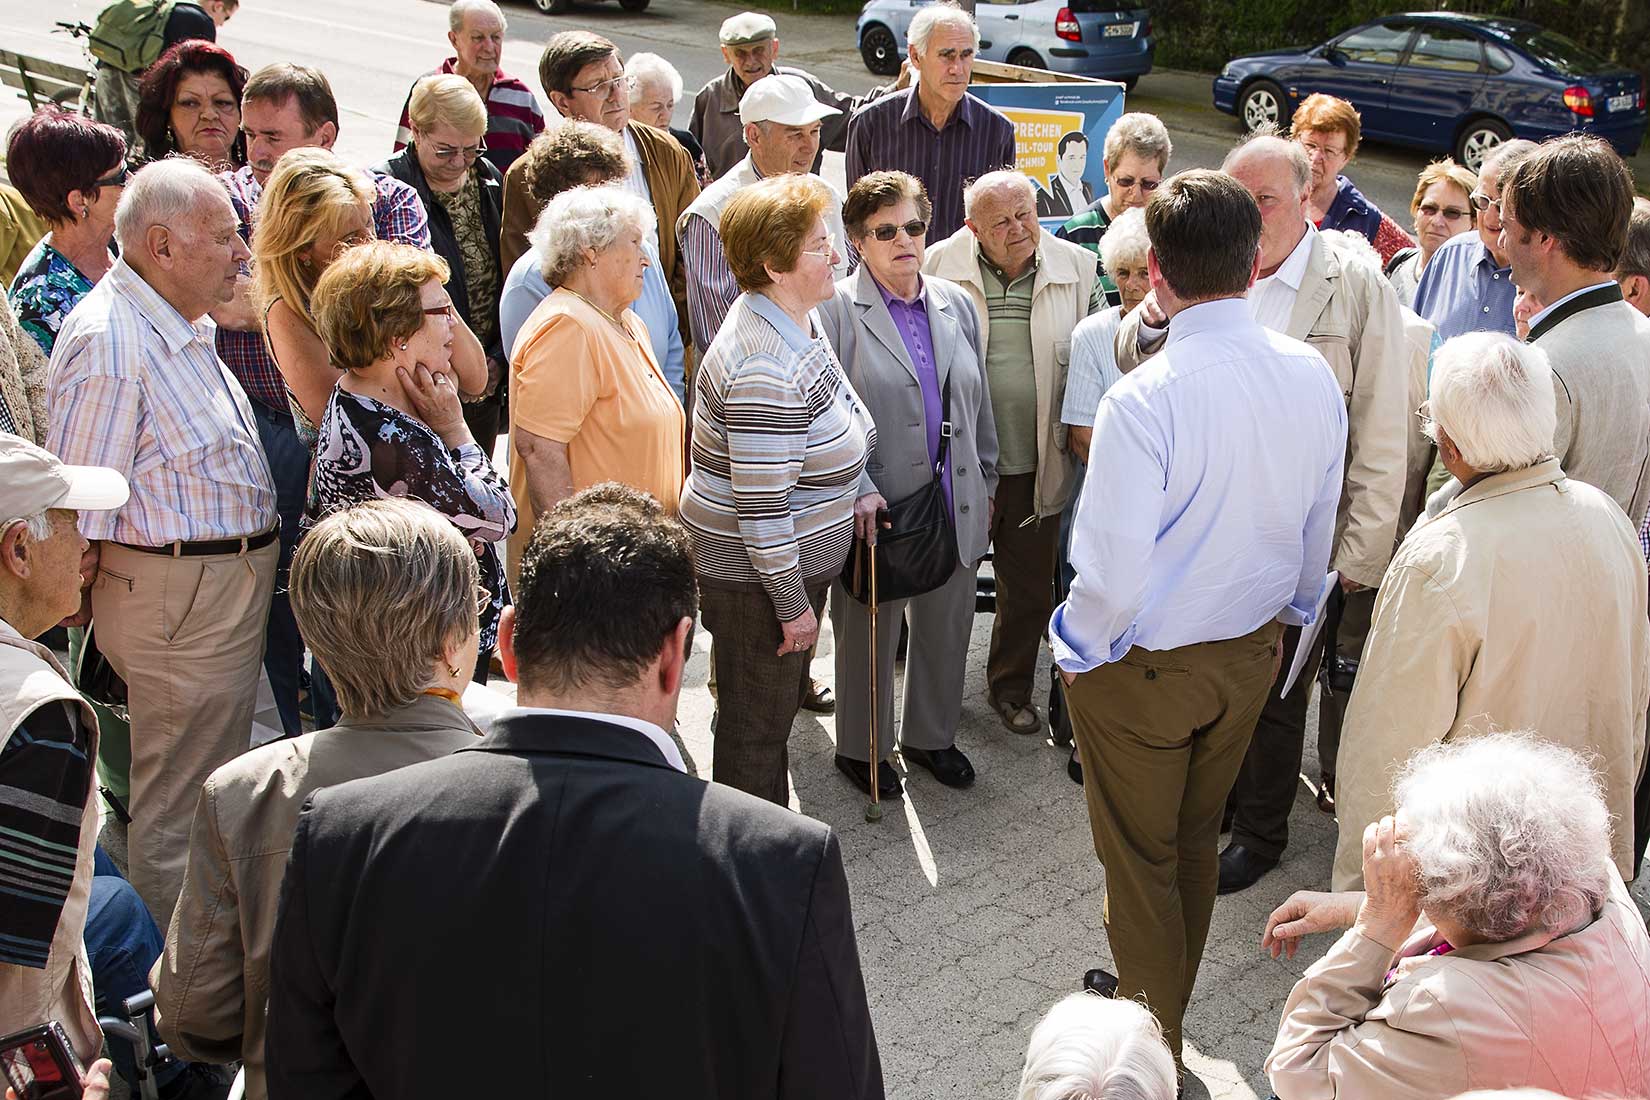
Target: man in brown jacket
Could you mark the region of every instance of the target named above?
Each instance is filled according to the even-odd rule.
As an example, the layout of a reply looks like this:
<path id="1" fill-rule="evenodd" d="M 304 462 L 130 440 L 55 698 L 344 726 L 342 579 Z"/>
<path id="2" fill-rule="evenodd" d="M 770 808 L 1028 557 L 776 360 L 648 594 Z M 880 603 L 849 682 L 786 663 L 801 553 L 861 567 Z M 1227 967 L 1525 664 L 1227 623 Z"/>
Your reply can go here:
<path id="1" fill-rule="evenodd" d="M 629 87 L 619 49 L 609 40 L 588 31 L 567 31 L 551 36 L 540 59 L 540 80 L 554 107 L 565 118 L 601 124 L 620 134 L 634 167 L 624 186 L 651 202 L 658 218 L 654 241 L 674 300 L 684 341 L 689 341 L 686 274 L 673 229 L 700 190 L 689 154 L 666 132 L 632 120 Z M 507 272 L 529 248 L 527 237 L 544 205 L 529 191 L 529 165 L 538 142 L 506 172 L 502 215 L 500 261 Z"/>
<path id="2" fill-rule="evenodd" d="M 184 883 L 161 956 L 151 973 L 159 1029 L 171 1048 L 216 1062 L 245 1061 L 248 1100 L 265 1098 L 265 1007 L 278 900 L 300 808 L 314 790 L 444 756 L 475 742 L 480 734 L 457 703 L 475 665 L 478 638 L 474 600 L 479 568 L 466 540 L 439 514 L 417 502 L 391 499 L 372 502 L 333 514 L 315 527 L 294 557 L 290 584 L 293 609 L 305 639 L 333 681 L 344 716 L 334 728 L 266 744 L 218 768 L 203 785 L 192 825 Z"/>

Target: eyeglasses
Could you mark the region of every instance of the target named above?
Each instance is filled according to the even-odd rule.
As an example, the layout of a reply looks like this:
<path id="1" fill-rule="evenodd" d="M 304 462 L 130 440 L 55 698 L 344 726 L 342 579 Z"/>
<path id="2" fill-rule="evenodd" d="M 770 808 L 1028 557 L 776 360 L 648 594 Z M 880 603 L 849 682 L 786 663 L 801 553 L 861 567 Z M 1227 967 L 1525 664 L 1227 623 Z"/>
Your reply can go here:
<path id="1" fill-rule="evenodd" d="M 1346 155 L 1346 149 L 1327 146 L 1305 140 L 1301 140 L 1297 143 L 1307 152 L 1308 156 L 1321 155 L 1328 159 L 1340 159 Z"/>
<path id="2" fill-rule="evenodd" d="M 116 171 L 105 177 L 100 178 L 93 181 L 93 188 L 109 187 L 124 186 L 131 174 L 128 166 L 122 164 Z"/>
<path id="3" fill-rule="evenodd" d="M 1149 193 L 1153 192 L 1161 185 L 1162 179 L 1138 178 L 1127 176 L 1113 177 L 1112 182 L 1120 189 L 1126 190 L 1134 188 L 1138 184 L 1142 191 Z"/>
<path id="4" fill-rule="evenodd" d="M 802 249 L 800 254 L 820 257 L 829 263 L 837 253 L 836 243 L 833 236 L 827 236 L 823 250 Z"/>
<path id="5" fill-rule="evenodd" d="M 606 98 L 622 87 L 627 90 L 633 85 L 632 77 L 626 74 L 621 74 L 585 87 L 569 86 L 570 92 L 593 94 L 600 98 Z"/>
<path id="6" fill-rule="evenodd" d="M 912 239 L 920 237 L 926 233 L 927 223 L 919 219 L 899 225 L 884 224 L 878 226 L 870 231 L 877 241 L 887 242 L 894 240 L 902 229 Z"/>
<path id="7" fill-rule="evenodd" d="M 1470 215 L 1471 211 L 1453 207 L 1444 207 L 1431 203 L 1426 203 L 1418 207 L 1418 212 L 1422 217 L 1431 218 L 1442 216 L 1448 223 L 1454 223 Z"/>
<path id="8" fill-rule="evenodd" d="M 438 307 L 426 307 L 421 310 L 422 314 L 429 316 L 445 316 L 452 320 L 455 316 L 454 309 L 454 303 L 450 301 Z"/>
<path id="9" fill-rule="evenodd" d="M 1493 207 L 1499 216 L 1501 210 L 1501 200 L 1493 199 L 1481 192 L 1475 191 L 1469 197 L 1472 204 L 1478 211 L 1484 211 Z"/>
<path id="10" fill-rule="evenodd" d="M 1423 401 L 1415 412 L 1423 432 L 1430 433 L 1434 425 L 1434 421 L 1430 414 L 1430 401 Z"/>
<path id="11" fill-rule="evenodd" d="M 488 148 L 484 140 L 473 146 L 457 147 L 446 145 L 435 145 L 430 150 L 433 156 L 440 160 L 449 161 L 461 158 L 467 163 L 474 163 Z"/>

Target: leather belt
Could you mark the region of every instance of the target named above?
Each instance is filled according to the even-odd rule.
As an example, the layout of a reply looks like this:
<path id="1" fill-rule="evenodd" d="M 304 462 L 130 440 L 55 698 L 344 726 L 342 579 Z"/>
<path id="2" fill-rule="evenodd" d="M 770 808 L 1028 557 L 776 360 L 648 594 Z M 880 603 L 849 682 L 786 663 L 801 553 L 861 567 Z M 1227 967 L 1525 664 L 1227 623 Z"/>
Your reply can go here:
<path id="1" fill-rule="evenodd" d="M 265 532 L 247 537 L 221 540 L 176 541 L 160 546 L 144 546 L 120 542 L 116 544 L 125 548 L 144 553 L 176 557 L 242 554 L 258 550 L 272 543 L 278 536 L 280 528 L 278 524 Z"/>

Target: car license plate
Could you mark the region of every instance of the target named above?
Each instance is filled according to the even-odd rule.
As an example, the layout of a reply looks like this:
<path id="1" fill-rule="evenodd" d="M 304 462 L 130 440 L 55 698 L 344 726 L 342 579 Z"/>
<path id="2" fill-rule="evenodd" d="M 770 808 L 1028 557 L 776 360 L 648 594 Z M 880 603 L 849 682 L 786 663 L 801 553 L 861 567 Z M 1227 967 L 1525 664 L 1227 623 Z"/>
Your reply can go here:
<path id="1" fill-rule="evenodd" d="M 1132 37 L 1137 27 L 1137 23 L 1120 23 L 1107 26 L 1104 31 L 1104 37 Z"/>
<path id="2" fill-rule="evenodd" d="M 1613 112 L 1633 109 L 1635 102 L 1635 96 L 1631 94 L 1626 94 L 1611 97 L 1606 101 L 1608 110 Z"/>

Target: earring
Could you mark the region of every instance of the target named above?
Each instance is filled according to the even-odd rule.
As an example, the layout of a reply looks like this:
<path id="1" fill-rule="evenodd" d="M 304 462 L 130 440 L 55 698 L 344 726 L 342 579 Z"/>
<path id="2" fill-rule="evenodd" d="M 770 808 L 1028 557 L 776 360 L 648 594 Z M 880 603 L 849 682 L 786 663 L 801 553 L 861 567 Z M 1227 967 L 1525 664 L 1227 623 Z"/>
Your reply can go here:
<path id="1" fill-rule="evenodd" d="M 447 669 L 449 676 L 456 677 L 459 675 L 460 670 L 454 666 L 448 665 Z"/>
<path id="2" fill-rule="evenodd" d="M 401 350 L 407 350 L 408 346 L 407 342 L 402 342 L 398 345 Z"/>
<path id="3" fill-rule="evenodd" d="M 179 145 L 174 131 L 169 123 L 166 130 L 166 135 L 168 143 L 175 148 Z"/>

